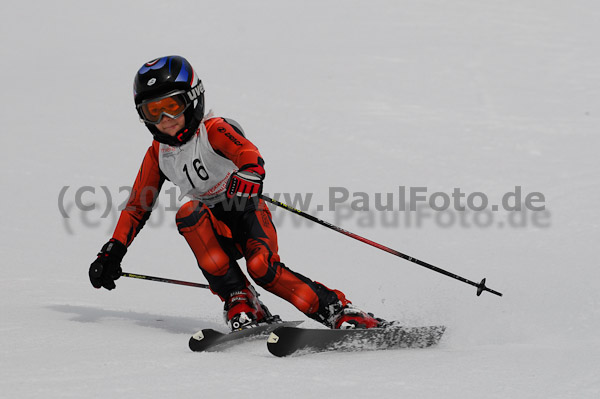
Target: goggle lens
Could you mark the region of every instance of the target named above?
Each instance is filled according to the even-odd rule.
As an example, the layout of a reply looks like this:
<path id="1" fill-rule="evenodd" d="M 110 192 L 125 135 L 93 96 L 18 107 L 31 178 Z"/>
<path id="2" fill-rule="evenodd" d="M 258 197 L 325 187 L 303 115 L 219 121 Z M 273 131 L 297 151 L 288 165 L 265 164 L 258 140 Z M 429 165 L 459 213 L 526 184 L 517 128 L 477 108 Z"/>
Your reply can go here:
<path id="1" fill-rule="evenodd" d="M 187 105 L 180 95 L 176 95 L 149 102 L 143 103 L 139 107 L 142 118 L 145 122 L 156 124 L 160 122 L 163 114 L 175 119 L 184 112 L 187 107 Z"/>

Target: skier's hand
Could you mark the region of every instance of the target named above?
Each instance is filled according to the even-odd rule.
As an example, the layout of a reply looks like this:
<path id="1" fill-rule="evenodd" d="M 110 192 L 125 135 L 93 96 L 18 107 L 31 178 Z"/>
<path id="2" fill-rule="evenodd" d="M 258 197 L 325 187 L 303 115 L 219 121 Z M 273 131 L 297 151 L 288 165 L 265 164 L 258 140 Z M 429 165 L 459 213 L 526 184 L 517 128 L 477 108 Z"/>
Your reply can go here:
<path id="1" fill-rule="evenodd" d="M 122 259 L 127 251 L 127 247 L 119 241 L 114 239 L 111 239 L 103 246 L 96 260 L 91 265 L 89 271 L 89 277 L 92 285 L 98 289 L 103 287 L 109 290 L 116 288 L 114 281 L 118 279 L 122 272 L 120 265 Z"/>
<path id="2" fill-rule="evenodd" d="M 261 194 L 262 192 L 263 180 L 265 176 L 265 172 L 263 167 L 258 165 L 250 165 L 252 166 L 245 167 L 233 173 L 228 182 L 226 192 L 227 198 L 240 197 L 251 198 Z"/>

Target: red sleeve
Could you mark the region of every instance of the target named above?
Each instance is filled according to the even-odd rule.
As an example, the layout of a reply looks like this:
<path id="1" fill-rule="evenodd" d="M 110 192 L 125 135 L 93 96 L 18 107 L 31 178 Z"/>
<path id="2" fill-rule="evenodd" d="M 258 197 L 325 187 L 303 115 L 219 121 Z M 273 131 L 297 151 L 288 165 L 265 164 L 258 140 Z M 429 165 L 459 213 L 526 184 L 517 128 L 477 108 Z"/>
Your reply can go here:
<path id="1" fill-rule="evenodd" d="M 205 123 L 208 134 L 208 139 L 213 149 L 219 154 L 229 159 L 239 168 L 246 166 L 258 165 L 262 167 L 264 162 L 258 149 L 254 144 L 243 136 L 237 129 L 222 118 L 214 118 L 209 120 Z"/>
<path id="2" fill-rule="evenodd" d="M 121 212 L 118 222 L 113 235 L 113 238 L 129 246 L 135 237 L 140 231 L 151 214 L 152 208 L 163 184 L 165 179 L 164 175 L 160 171 L 158 160 L 158 155 L 159 143 L 154 141 L 152 146 L 148 149 L 143 160 L 126 206 Z"/>

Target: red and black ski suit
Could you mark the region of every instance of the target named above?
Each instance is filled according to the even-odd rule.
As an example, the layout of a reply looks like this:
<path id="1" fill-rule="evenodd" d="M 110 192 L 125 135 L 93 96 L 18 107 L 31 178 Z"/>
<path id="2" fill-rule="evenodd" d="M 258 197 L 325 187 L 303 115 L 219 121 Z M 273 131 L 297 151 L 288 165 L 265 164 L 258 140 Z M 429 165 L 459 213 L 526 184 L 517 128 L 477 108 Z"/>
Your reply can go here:
<path id="1" fill-rule="evenodd" d="M 279 260 L 277 236 L 270 212 L 263 200 L 257 201 L 248 200 L 243 207 L 232 207 L 224 200 L 209 205 L 198 199 L 194 199 L 181 206 L 176 215 L 177 228 L 192 249 L 198 264 L 213 291 L 223 300 L 227 299 L 230 293 L 245 288 L 249 283 L 236 261 L 244 256 L 249 274 L 258 285 L 291 303 L 308 316 L 322 322 L 329 316 L 330 306 L 341 301 L 342 305 L 349 303 L 339 290 L 332 290 L 289 269 Z M 167 174 L 159 157 L 177 153 L 178 149 L 154 141 L 145 155 L 126 207 L 121 214 L 112 238 L 129 246 L 148 218 L 159 191 L 168 175 L 175 184 L 177 179 L 189 178 L 189 170 L 185 165 L 177 176 Z M 233 162 L 236 170 L 249 165 L 264 165 L 263 160 L 257 148 L 245 137 L 235 123 L 229 123 L 225 118 L 212 118 L 203 122 L 196 135 L 204 134 L 212 152 Z M 213 194 L 224 190 L 226 183 L 225 178 L 212 188 Z M 201 166 L 205 170 L 211 171 L 209 164 Z"/>

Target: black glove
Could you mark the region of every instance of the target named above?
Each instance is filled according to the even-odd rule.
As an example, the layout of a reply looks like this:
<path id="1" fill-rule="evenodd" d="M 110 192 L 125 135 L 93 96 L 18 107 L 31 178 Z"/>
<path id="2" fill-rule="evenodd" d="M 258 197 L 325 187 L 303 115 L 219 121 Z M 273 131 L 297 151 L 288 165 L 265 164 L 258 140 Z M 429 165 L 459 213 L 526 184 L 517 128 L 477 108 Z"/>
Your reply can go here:
<path id="1" fill-rule="evenodd" d="M 127 251 L 127 247 L 119 241 L 114 239 L 111 239 L 103 246 L 96 260 L 91 265 L 89 271 L 89 277 L 92 285 L 98 289 L 103 287 L 109 290 L 116 288 L 114 281 L 118 279 L 121 276 L 122 270 L 120 266 L 122 259 Z"/>

